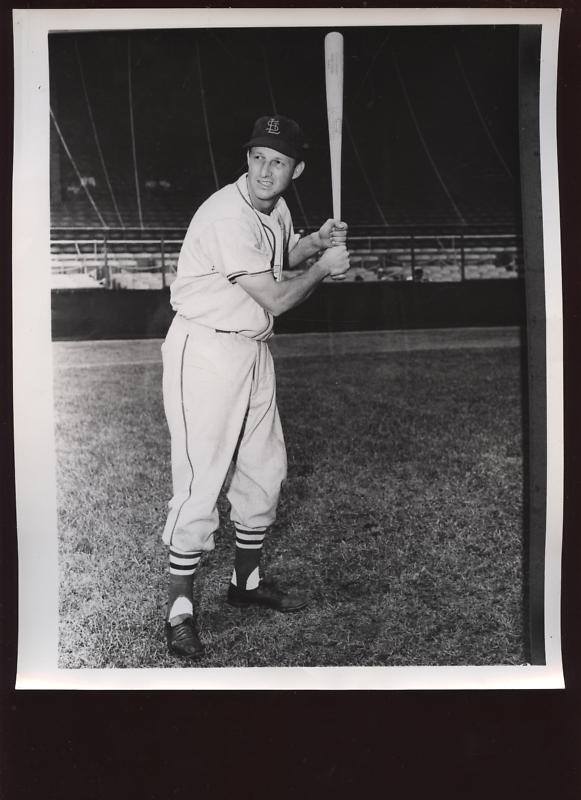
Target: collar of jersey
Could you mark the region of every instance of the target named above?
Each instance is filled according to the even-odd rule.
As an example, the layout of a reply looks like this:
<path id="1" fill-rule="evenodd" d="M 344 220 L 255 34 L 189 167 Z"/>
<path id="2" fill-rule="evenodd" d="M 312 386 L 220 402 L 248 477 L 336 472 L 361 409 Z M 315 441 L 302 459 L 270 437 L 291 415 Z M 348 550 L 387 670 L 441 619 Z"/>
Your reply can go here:
<path id="1" fill-rule="evenodd" d="M 280 196 L 269 214 L 259 211 L 252 203 L 249 194 L 247 184 L 247 173 L 245 173 L 236 181 L 236 185 L 244 199 L 253 210 L 267 221 L 271 219 L 272 211 L 276 210 L 281 202 Z"/>

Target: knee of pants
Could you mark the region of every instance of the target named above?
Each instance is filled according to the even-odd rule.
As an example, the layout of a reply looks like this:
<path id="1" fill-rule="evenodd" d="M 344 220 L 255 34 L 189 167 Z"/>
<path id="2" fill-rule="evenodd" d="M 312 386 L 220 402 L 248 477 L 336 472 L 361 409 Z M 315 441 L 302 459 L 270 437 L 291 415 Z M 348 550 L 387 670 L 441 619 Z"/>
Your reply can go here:
<path id="1" fill-rule="evenodd" d="M 243 495 L 251 496 L 260 494 L 264 497 L 278 497 L 281 485 L 287 474 L 287 466 L 286 457 L 283 453 L 276 458 L 272 458 L 252 467 L 247 463 L 236 464 L 230 487 L 230 492 Z"/>

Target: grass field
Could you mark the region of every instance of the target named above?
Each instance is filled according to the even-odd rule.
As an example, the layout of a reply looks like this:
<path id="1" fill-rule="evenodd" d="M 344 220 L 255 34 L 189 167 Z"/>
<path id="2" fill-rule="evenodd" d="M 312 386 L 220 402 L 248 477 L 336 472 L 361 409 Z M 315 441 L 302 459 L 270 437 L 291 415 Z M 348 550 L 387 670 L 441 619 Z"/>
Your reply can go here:
<path id="1" fill-rule="evenodd" d="M 526 661 L 522 577 L 523 455 L 520 355 L 517 338 L 503 335 L 480 342 L 451 333 L 452 350 L 445 346 L 446 336 L 441 332 L 415 347 L 415 338 L 393 334 L 335 337 L 323 347 L 321 338 L 281 337 L 275 344 L 280 410 L 287 442 L 290 469 L 276 524 L 268 539 L 263 562 L 266 573 L 310 593 L 312 605 L 300 615 L 278 615 L 273 611 L 232 609 L 223 602 L 233 562 L 233 536 L 224 498 L 219 499 L 222 521 L 215 548 L 198 572 L 199 627 L 209 653 L 201 666 L 446 665 L 520 664 Z M 55 342 L 55 409 L 57 421 L 58 497 L 60 534 L 60 667 L 175 667 L 183 664 L 167 655 L 163 634 L 167 553 L 159 540 L 170 493 L 169 440 L 162 407 L 159 342 Z"/>

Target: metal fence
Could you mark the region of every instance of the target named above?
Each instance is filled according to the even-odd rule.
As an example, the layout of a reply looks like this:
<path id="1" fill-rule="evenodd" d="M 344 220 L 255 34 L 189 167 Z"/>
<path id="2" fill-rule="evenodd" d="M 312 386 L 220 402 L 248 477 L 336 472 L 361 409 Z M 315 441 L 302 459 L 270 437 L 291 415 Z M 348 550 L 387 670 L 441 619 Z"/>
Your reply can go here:
<path id="1" fill-rule="evenodd" d="M 171 283 L 176 274 L 177 264 L 182 239 L 160 237 L 156 238 L 122 239 L 104 237 L 97 239 L 72 240 L 68 239 L 55 239 L 51 241 L 51 268 L 54 284 L 64 284 L 101 286 L 113 289 L 119 288 L 138 289 L 164 288 Z"/>
<path id="2" fill-rule="evenodd" d="M 350 237 L 348 244 L 351 254 L 352 269 L 361 268 L 372 271 L 378 280 L 453 281 L 480 279 L 492 279 L 516 277 L 523 271 L 522 240 L 518 235 L 501 233 L 487 234 L 437 234 L 407 233 L 401 235 Z"/>
<path id="3" fill-rule="evenodd" d="M 383 235 L 353 235 L 347 239 L 352 267 L 347 280 L 364 281 L 427 281 L 452 282 L 458 281 L 514 278 L 522 274 L 523 265 L 521 236 L 510 233 L 447 233 L 443 235 L 428 233 L 404 233 Z M 119 238 L 119 232 L 91 238 L 62 237 L 51 239 L 51 267 L 53 288 L 96 286 L 113 289 L 161 289 L 171 284 L 175 277 L 184 231 L 173 230 L 167 235 L 141 235 L 134 238 Z"/>

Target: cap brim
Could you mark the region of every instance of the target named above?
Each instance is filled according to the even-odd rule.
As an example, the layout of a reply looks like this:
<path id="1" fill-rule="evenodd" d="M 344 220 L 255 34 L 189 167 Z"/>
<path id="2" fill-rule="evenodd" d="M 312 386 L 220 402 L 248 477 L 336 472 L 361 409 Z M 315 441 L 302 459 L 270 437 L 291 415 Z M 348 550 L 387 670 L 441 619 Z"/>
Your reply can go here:
<path id="1" fill-rule="evenodd" d="M 283 140 L 277 140 L 273 135 L 268 136 L 258 137 L 252 139 L 244 144 L 245 148 L 256 146 L 261 146 L 268 147 L 296 160 L 302 160 L 303 156 L 302 148 L 300 150 L 291 144 Z"/>

